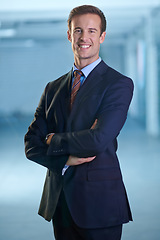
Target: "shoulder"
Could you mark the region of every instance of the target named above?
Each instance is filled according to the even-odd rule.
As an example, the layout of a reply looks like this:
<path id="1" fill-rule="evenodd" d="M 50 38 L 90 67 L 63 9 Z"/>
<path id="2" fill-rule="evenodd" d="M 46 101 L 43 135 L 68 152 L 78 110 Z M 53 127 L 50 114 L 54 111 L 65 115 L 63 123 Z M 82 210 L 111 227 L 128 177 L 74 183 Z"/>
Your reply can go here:
<path id="1" fill-rule="evenodd" d="M 53 93 L 57 91 L 57 90 L 65 85 L 65 84 L 70 82 L 71 76 L 71 72 L 73 71 L 69 71 L 69 72 L 63 75 L 56 79 L 51 81 L 47 84 L 45 88 L 45 92 L 53 92 Z"/>
<path id="2" fill-rule="evenodd" d="M 69 76 L 70 78 L 71 71 L 67 73 L 54 80 L 52 80 L 52 81 L 48 83 L 48 88 L 57 87 L 55 86 L 59 87 Z"/>
<path id="3" fill-rule="evenodd" d="M 100 62 L 102 63 L 100 63 L 98 71 L 101 71 L 101 75 L 104 81 L 105 81 L 110 85 L 114 85 L 118 83 L 119 85 L 119 83 L 123 85 L 128 85 L 132 90 L 134 87 L 134 86 L 133 82 L 131 78 L 121 73 L 109 66 L 103 61 Z"/>

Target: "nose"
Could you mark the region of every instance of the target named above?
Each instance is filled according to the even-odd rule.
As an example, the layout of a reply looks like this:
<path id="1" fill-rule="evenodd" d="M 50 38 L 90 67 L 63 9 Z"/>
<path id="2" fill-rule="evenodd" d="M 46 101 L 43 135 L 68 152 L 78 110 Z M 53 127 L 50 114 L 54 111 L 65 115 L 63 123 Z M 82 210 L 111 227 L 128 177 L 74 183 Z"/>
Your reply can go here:
<path id="1" fill-rule="evenodd" d="M 86 41 L 88 39 L 88 35 L 87 31 L 83 31 L 81 34 L 80 40 L 81 39 L 82 41 Z"/>

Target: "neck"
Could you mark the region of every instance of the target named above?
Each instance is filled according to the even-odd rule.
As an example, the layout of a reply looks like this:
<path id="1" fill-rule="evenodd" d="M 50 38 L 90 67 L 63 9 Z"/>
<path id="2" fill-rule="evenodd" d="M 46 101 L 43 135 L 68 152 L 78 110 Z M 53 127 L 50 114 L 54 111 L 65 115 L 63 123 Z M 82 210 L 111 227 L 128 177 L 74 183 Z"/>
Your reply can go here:
<path id="1" fill-rule="evenodd" d="M 97 58 L 93 60 L 93 59 L 89 61 L 89 59 L 79 59 L 75 58 L 74 61 L 75 59 L 75 66 L 80 70 L 87 66 L 95 61 L 100 57 L 98 56 Z"/>

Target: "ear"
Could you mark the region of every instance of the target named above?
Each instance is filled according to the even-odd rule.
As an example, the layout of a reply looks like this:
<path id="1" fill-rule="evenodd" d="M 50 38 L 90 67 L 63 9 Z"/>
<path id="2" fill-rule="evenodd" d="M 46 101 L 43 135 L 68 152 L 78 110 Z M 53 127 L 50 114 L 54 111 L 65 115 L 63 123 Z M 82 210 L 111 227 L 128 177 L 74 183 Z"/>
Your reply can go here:
<path id="1" fill-rule="evenodd" d="M 68 29 L 67 34 L 67 36 L 69 41 L 72 42 L 70 31 Z"/>
<path id="2" fill-rule="evenodd" d="M 103 43 L 105 39 L 106 33 L 107 32 L 103 32 L 100 37 L 100 43 Z"/>

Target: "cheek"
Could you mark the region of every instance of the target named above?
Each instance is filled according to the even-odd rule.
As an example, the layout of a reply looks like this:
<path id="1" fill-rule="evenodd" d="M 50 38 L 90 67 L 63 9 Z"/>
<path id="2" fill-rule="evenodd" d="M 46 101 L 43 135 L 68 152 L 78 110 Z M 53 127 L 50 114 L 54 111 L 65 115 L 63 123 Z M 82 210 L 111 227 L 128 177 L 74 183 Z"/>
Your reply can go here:
<path id="1" fill-rule="evenodd" d="M 98 39 L 96 39 L 93 41 L 95 46 L 98 47 L 100 46 L 100 40 Z"/>
<path id="2" fill-rule="evenodd" d="M 76 43 L 73 39 L 72 41 L 72 48 L 74 51 L 77 47 Z"/>
<path id="3" fill-rule="evenodd" d="M 96 37 L 92 38 L 92 41 L 97 45 L 101 44 L 100 43 L 100 38 L 99 37 Z"/>
<path id="4" fill-rule="evenodd" d="M 72 43 L 76 48 L 78 40 L 78 39 L 74 37 L 73 39 L 72 37 Z"/>

